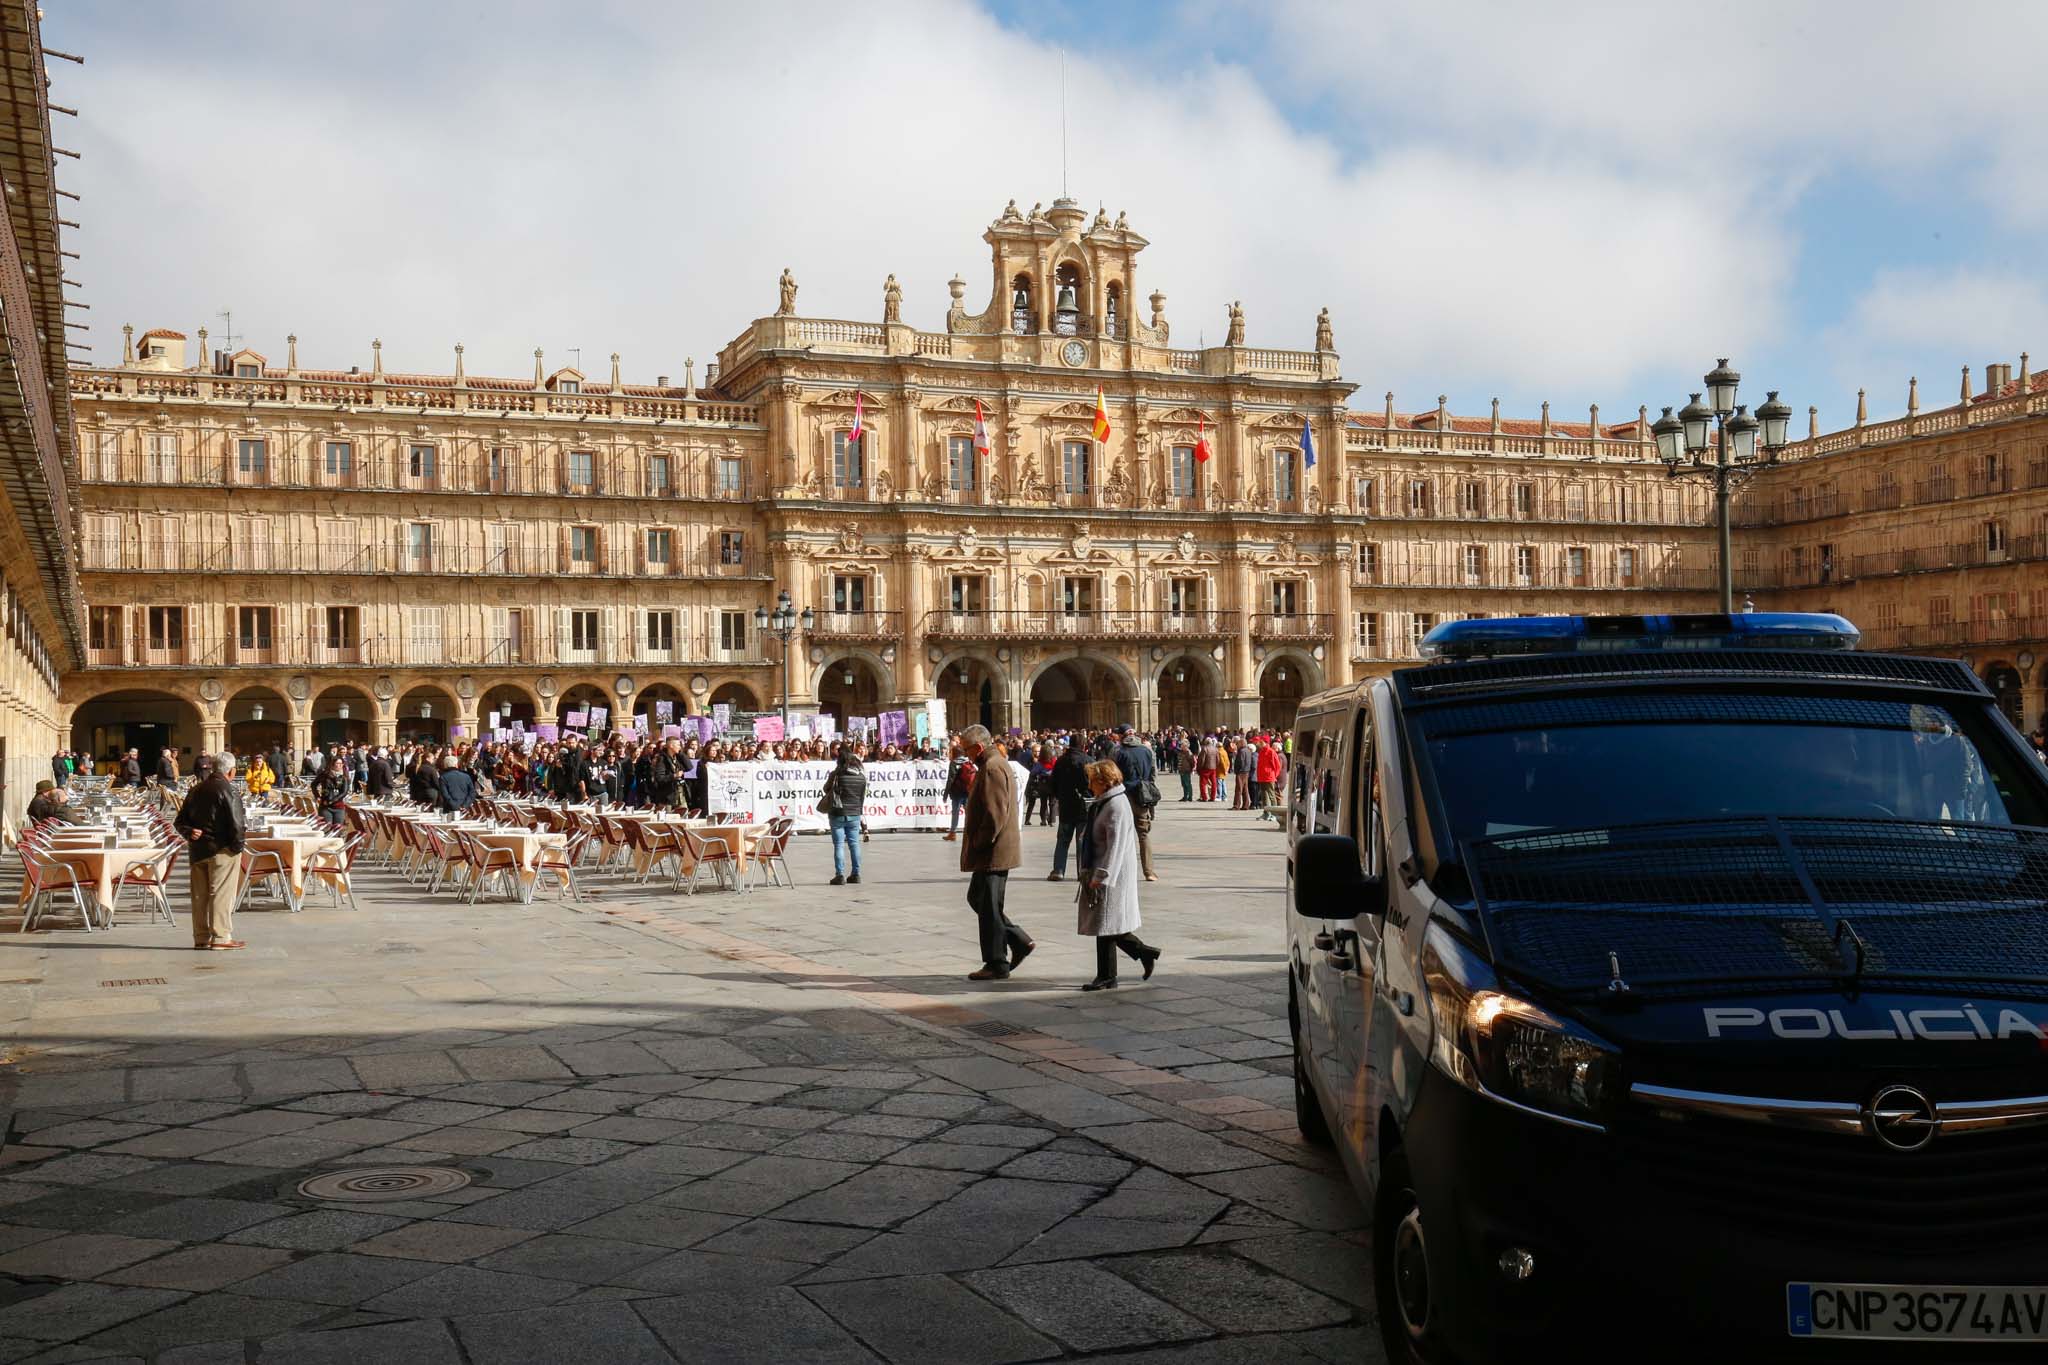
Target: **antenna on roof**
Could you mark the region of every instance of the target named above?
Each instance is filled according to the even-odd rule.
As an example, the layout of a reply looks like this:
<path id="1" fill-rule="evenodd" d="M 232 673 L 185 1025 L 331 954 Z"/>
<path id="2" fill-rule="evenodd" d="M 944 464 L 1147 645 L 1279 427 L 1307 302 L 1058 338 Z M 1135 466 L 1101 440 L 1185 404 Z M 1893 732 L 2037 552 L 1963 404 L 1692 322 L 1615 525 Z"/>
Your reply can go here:
<path id="1" fill-rule="evenodd" d="M 235 335 L 232 330 L 232 309 L 224 308 L 216 315 L 224 321 L 224 332 L 223 339 L 228 354 L 232 355 L 236 351 L 235 340 Z M 206 357 L 202 357 L 202 364 L 206 362 Z"/>
<path id="2" fill-rule="evenodd" d="M 572 358 L 572 367 L 580 373 L 580 347 L 567 348 Z"/>
<path id="3" fill-rule="evenodd" d="M 1060 51 L 1061 67 L 1061 145 L 1062 173 L 1061 196 L 1065 199 L 1068 195 L 1067 111 L 1067 91 L 1066 54 L 1063 46 Z"/>

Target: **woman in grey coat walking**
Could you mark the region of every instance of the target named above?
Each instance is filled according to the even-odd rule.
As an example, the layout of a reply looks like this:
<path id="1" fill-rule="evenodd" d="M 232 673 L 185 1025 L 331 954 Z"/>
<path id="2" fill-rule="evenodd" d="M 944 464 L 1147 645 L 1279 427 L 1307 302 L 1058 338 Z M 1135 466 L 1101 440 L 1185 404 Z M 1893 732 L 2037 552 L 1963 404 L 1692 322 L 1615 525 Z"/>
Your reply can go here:
<path id="1" fill-rule="evenodd" d="M 1116 951 L 1120 950 L 1142 965 L 1144 978 L 1149 979 L 1162 952 L 1138 939 L 1134 931 L 1140 926 L 1139 887 L 1142 878 L 1135 821 L 1122 770 L 1115 761 L 1103 760 L 1089 764 L 1086 773 L 1095 801 L 1082 832 L 1077 933 L 1096 938 L 1096 977 L 1083 990 L 1107 989 L 1117 986 Z"/>

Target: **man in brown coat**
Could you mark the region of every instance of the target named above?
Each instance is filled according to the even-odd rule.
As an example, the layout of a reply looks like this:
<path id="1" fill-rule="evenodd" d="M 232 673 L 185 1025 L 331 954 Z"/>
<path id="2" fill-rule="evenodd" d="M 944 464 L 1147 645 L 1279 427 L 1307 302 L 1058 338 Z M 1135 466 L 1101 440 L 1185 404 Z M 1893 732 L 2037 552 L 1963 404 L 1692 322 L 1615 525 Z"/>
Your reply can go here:
<path id="1" fill-rule="evenodd" d="M 993 746 L 988 728 L 974 724 L 959 735 L 962 751 L 979 767 L 980 775 L 969 792 L 964 808 L 960 867 L 971 874 L 967 898 L 978 919 L 982 967 L 968 976 L 973 981 L 1006 979 L 1035 947 L 1033 939 L 1007 917 L 1004 909 L 1008 872 L 1021 862 L 1021 836 L 1016 808 L 1023 795 L 1018 791 L 1014 769 Z"/>

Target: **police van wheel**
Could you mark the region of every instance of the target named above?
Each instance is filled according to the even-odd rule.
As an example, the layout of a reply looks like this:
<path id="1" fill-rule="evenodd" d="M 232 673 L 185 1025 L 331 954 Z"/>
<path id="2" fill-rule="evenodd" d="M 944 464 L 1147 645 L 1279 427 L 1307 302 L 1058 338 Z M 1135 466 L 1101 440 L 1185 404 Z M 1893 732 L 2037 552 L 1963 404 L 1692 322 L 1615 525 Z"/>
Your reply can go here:
<path id="1" fill-rule="evenodd" d="M 1290 1006 L 1289 1013 L 1293 1050 L 1293 1075 L 1295 1108 L 1298 1129 L 1305 1140 L 1318 1146 L 1329 1146 L 1333 1140 L 1327 1121 L 1307 1076 L 1298 1012 L 1290 989 Z"/>
<path id="2" fill-rule="evenodd" d="M 1432 1311 L 1432 1291 L 1423 1218 L 1403 1155 L 1397 1150 L 1383 1158 L 1374 1212 L 1372 1254 L 1376 1311 L 1388 1360 L 1409 1365 L 1428 1365 L 1445 1361 Z"/>

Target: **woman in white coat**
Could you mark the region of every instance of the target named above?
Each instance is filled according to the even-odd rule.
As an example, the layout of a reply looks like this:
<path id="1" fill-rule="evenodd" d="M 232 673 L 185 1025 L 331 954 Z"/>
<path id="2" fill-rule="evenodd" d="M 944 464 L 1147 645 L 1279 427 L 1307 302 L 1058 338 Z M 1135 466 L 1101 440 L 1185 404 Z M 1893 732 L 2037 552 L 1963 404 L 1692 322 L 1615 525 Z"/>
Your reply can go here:
<path id="1" fill-rule="evenodd" d="M 1117 986 L 1116 952 L 1120 949 L 1142 965 L 1144 978 L 1149 979 L 1162 952 L 1140 941 L 1134 932 L 1140 926 L 1139 891 L 1141 872 L 1135 822 L 1121 769 L 1114 761 L 1104 760 L 1089 764 L 1085 773 L 1096 800 L 1081 834 L 1078 934 L 1096 938 L 1096 978 L 1082 989 L 1093 991 Z"/>

